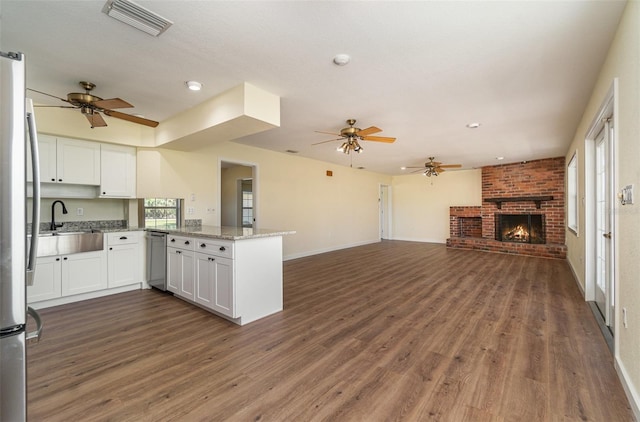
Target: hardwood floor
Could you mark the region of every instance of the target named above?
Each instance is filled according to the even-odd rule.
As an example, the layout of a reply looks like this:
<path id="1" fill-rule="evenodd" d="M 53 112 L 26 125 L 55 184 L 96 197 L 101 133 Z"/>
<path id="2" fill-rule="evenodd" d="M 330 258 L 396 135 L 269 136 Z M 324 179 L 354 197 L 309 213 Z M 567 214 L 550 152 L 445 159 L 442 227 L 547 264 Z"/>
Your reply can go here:
<path id="1" fill-rule="evenodd" d="M 565 261 L 449 249 L 441 245 L 392 241 L 289 261 L 284 264 L 285 311 L 241 328 L 180 300 L 154 290 L 137 291 L 41 311 L 45 324 L 44 339 L 28 348 L 29 421 L 381 421 L 630 421 L 634 418 L 613 367 L 611 355 L 587 304 L 581 297 Z"/>

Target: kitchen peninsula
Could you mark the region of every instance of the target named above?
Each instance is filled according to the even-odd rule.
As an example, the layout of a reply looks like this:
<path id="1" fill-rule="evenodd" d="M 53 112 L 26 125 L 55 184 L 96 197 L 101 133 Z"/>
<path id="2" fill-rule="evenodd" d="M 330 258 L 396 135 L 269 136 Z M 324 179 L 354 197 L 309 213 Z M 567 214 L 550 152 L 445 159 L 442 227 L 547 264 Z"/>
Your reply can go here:
<path id="1" fill-rule="evenodd" d="M 283 310 L 282 253 L 282 236 L 296 232 L 236 227 L 197 226 L 171 230 L 167 230 L 167 289 L 176 296 L 221 316 L 239 325 L 243 325 Z"/>

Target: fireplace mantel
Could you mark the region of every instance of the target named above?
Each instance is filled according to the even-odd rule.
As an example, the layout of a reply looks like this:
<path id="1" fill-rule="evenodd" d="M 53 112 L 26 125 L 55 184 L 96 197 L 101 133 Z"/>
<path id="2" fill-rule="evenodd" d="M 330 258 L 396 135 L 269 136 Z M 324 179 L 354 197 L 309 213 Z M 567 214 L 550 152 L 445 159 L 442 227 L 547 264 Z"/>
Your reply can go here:
<path id="1" fill-rule="evenodd" d="M 501 209 L 502 203 L 505 202 L 518 202 L 531 201 L 535 202 L 537 210 L 541 208 L 541 201 L 550 201 L 554 199 L 553 196 L 527 196 L 525 197 L 509 197 L 489 198 L 485 198 L 484 201 L 489 202 L 495 202 L 498 209 Z"/>

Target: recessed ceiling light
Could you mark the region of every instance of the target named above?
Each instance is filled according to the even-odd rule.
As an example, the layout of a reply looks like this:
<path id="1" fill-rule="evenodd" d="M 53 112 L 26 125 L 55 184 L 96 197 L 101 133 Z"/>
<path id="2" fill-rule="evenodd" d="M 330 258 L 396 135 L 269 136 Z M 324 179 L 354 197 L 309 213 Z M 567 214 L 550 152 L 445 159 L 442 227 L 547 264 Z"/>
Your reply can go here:
<path id="1" fill-rule="evenodd" d="M 187 81 L 186 84 L 187 88 L 193 91 L 197 91 L 201 90 L 202 86 L 203 85 L 199 82 L 195 81 Z"/>
<path id="2" fill-rule="evenodd" d="M 475 122 L 474 122 L 466 125 L 467 128 L 474 129 L 478 128 L 482 124 Z"/>
<path id="3" fill-rule="evenodd" d="M 501 156 L 498 156 L 494 158 L 497 160 L 504 160 L 505 157 Z"/>
<path id="4" fill-rule="evenodd" d="M 401 170 L 406 170 L 406 167 L 402 166 L 404 167 L 401 167 Z"/>
<path id="5" fill-rule="evenodd" d="M 350 56 L 347 54 L 337 54 L 333 59 L 334 64 L 338 65 L 339 66 L 343 66 L 349 63 L 350 61 Z"/>

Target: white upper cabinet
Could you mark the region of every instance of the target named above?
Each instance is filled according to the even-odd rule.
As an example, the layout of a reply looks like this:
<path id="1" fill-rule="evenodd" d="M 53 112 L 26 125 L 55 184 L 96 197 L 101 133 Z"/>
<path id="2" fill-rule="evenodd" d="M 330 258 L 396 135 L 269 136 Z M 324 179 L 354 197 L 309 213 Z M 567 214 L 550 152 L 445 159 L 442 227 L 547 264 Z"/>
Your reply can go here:
<path id="1" fill-rule="evenodd" d="M 108 144 L 101 144 L 101 172 L 100 197 L 123 198 L 136 198 L 136 149 L 133 147 Z"/>
<path id="2" fill-rule="evenodd" d="M 100 186 L 100 144 L 95 142 L 56 137 L 50 135 L 38 134 L 38 138 L 40 165 L 40 175 L 42 183 L 58 183 Z M 31 167 L 31 160 L 27 160 L 28 165 L 27 174 L 27 180 L 32 182 Z"/>
<path id="3" fill-rule="evenodd" d="M 57 137 L 57 182 L 71 184 L 96 185 L 100 185 L 100 144 L 95 142 L 77 140 Z"/>

